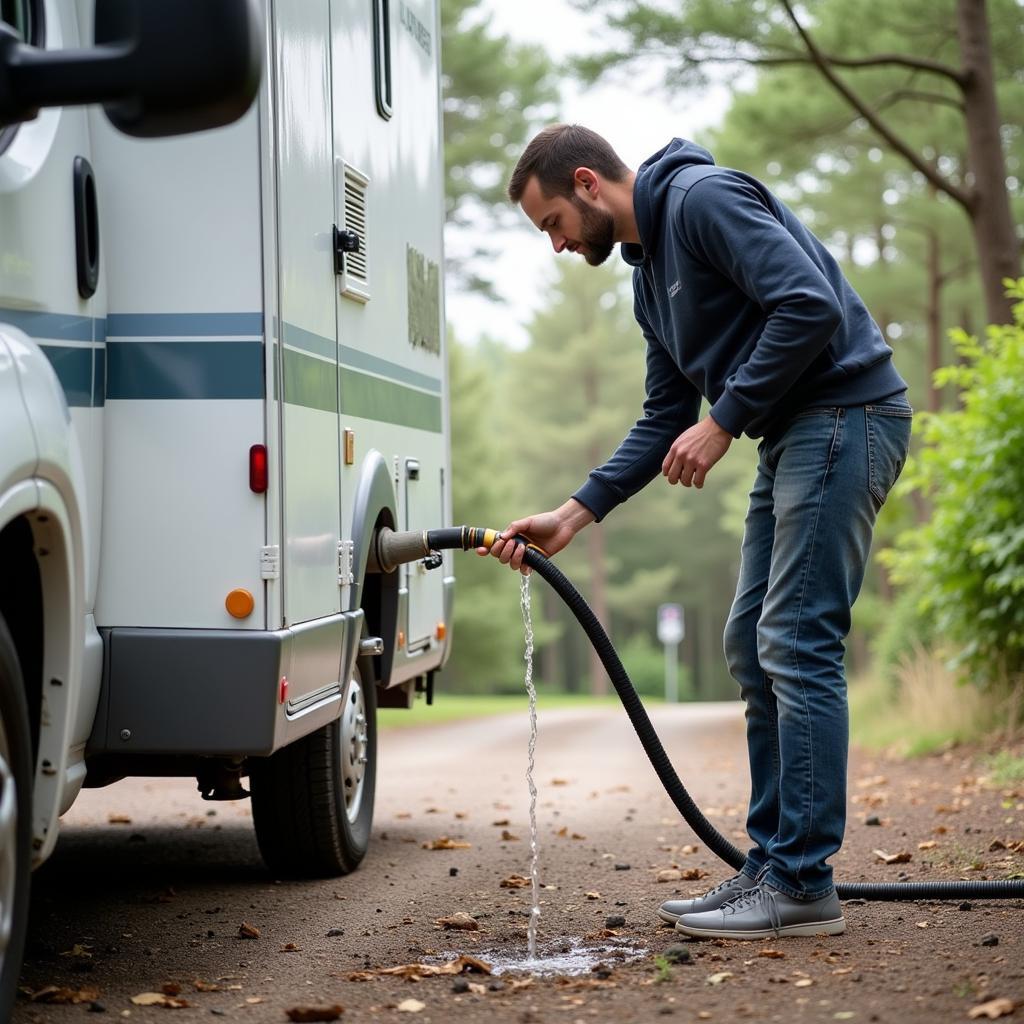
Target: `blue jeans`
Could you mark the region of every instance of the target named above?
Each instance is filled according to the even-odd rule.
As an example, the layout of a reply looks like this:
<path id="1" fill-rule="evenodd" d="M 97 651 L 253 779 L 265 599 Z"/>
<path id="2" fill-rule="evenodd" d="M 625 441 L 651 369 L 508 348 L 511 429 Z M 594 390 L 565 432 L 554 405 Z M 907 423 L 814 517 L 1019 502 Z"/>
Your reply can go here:
<path id="1" fill-rule="evenodd" d="M 912 412 L 903 395 L 874 406 L 808 409 L 765 437 L 759 445 L 759 465 L 746 519 L 737 591 L 724 634 L 725 657 L 744 698 L 751 780 L 747 832 L 753 843 L 742 871 L 753 878 L 767 864 L 766 881 L 793 898 L 814 899 L 828 894 L 833 887 L 831 866 L 825 862 L 840 848 L 845 830 L 848 721 L 844 652 L 853 605 L 862 583 L 876 515 L 903 467 L 908 451 Z"/>

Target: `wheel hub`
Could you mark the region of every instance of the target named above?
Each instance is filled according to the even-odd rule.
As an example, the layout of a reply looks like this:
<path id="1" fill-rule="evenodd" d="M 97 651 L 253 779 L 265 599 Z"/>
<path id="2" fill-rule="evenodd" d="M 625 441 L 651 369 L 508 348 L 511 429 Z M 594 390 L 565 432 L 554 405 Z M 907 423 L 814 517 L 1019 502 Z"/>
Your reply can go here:
<path id="1" fill-rule="evenodd" d="M 354 823 L 358 815 L 363 793 L 368 751 L 368 738 L 365 699 L 359 680 L 352 678 L 340 724 L 341 740 L 342 779 L 346 814 L 349 821 Z"/>

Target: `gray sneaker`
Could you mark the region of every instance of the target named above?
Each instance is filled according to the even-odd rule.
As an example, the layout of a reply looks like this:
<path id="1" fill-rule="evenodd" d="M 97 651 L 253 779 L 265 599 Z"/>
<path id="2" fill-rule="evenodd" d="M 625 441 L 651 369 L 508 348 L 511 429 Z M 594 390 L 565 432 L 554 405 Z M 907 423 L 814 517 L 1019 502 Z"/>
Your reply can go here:
<path id="1" fill-rule="evenodd" d="M 836 935 L 845 932 L 845 922 L 839 900 L 834 890 L 830 894 L 815 900 L 797 900 L 763 882 L 750 888 L 713 911 L 683 914 L 676 922 L 676 930 L 692 937 L 709 938 L 754 939 L 790 936 Z"/>
<path id="2" fill-rule="evenodd" d="M 728 901 L 733 899 L 755 885 L 755 880 L 742 872 L 716 886 L 702 896 L 694 898 L 670 900 L 663 903 L 657 912 L 661 920 L 674 925 L 682 915 L 716 910 Z"/>

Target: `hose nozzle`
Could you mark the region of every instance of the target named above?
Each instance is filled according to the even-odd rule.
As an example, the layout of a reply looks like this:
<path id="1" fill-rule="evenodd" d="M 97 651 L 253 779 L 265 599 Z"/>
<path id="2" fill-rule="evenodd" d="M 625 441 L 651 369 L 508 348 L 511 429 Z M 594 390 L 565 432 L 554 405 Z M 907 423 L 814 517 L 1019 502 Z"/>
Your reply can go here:
<path id="1" fill-rule="evenodd" d="M 500 535 L 498 530 L 462 526 L 428 531 L 410 531 L 400 532 L 384 527 L 378 531 L 371 549 L 368 567 L 370 571 L 392 572 L 401 564 L 416 561 L 429 555 L 433 551 L 452 549 L 468 550 L 479 547 L 490 548 Z"/>

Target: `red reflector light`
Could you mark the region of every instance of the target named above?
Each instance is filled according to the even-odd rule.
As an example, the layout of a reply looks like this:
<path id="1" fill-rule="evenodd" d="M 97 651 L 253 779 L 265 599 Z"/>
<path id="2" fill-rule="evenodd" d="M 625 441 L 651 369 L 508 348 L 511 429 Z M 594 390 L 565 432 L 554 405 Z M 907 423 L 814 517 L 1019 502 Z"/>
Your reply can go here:
<path id="1" fill-rule="evenodd" d="M 289 686 L 287 677 L 283 676 L 280 680 L 279 687 L 279 703 L 282 704 L 286 703 L 288 692 L 288 686 Z"/>
<path id="2" fill-rule="evenodd" d="M 265 493 L 268 486 L 268 460 L 266 446 L 257 444 L 251 447 L 249 453 L 249 485 L 251 490 L 256 493 Z"/>

